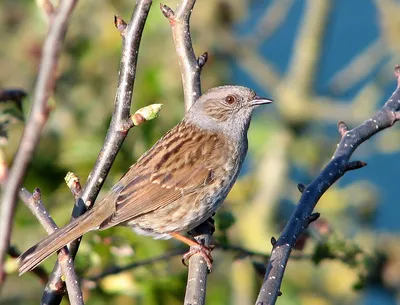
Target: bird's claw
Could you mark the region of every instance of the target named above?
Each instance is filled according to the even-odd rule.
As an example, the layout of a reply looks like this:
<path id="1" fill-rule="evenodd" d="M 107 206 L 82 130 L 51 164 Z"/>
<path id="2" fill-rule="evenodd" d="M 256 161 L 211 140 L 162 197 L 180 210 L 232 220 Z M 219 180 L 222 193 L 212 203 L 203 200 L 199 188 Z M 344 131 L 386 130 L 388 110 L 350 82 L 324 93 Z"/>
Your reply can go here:
<path id="1" fill-rule="evenodd" d="M 211 273 L 212 269 L 212 265 L 213 259 L 211 253 L 211 252 L 215 247 L 213 244 L 208 247 L 201 244 L 196 245 L 198 246 L 191 246 L 189 251 L 183 255 L 182 260 L 183 266 L 184 264 L 187 268 L 188 267 L 187 263 L 192 256 L 196 254 L 200 254 L 202 256 L 206 263 L 208 268 L 208 273 Z"/>

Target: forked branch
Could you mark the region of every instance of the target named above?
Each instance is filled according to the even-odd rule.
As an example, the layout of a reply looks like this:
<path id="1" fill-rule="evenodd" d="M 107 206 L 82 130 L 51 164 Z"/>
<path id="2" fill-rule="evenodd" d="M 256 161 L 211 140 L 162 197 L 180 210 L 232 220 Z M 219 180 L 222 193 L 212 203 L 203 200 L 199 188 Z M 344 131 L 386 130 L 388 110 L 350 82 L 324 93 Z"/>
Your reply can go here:
<path id="1" fill-rule="evenodd" d="M 314 219 L 312 212 L 321 197 L 327 190 L 334 183 L 348 171 L 363 167 L 366 163 L 359 161 L 350 161 L 350 158 L 358 146 L 377 133 L 393 125 L 400 117 L 400 66 L 396 66 L 395 71 L 395 75 L 397 79 L 397 87 L 393 94 L 381 109 L 371 118 L 353 129 L 349 130 L 344 122 L 339 122 L 338 126 L 338 130 L 342 138 L 331 160 L 316 178 L 316 179 L 306 186 L 301 185 L 300 189 L 302 193 L 300 200 L 278 240 L 274 243 L 269 262 L 266 271 L 263 284 L 256 302 L 257 305 L 265 305 L 275 304 L 277 298 L 280 294 L 280 288 L 286 266 L 291 252 L 297 240 L 307 227 L 310 221 Z"/>
<path id="2" fill-rule="evenodd" d="M 178 61 L 180 66 L 184 93 L 185 107 L 185 111 L 188 111 L 201 95 L 201 83 L 200 78 L 202 69 L 208 58 L 208 52 L 204 52 L 198 59 L 194 52 L 191 39 L 190 28 L 190 17 L 194 7 L 196 0 L 182 0 L 175 13 L 168 5 L 160 4 L 160 8 L 163 14 L 168 20 L 171 26 L 176 52 L 178 56 Z M 206 288 L 208 268 L 206 263 L 200 254 L 195 254 L 189 260 L 189 265 L 188 276 L 184 304 L 205 304 Z M 197 242 L 208 247 L 210 246 L 211 230 L 209 225 L 205 223 L 193 230 L 193 236 Z"/>
<path id="3" fill-rule="evenodd" d="M 87 181 L 82 189 L 82 194 L 74 206 L 72 214 L 72 218 L 78 217 L 84 213 L 88 207 L 92 206 L 109 172 L 129 129 L 136 125 L 130 113 L 139 48 L 143 30 L 152 2 L 151 0 L 138 0 L 129 23 L 121 31 L 121 26 L 125 23 L 120 19 L 116 18 L 115 23 L 121 34 L 123 42 L 118 84 L 115 98 L 114 109 L 111 122 L 106 136 L 105 141 Z M 57 261 L 42 298 L 42 303 L 49 304 L 59 304 L 64 293 L 62 288 L 64 284 L 61 278 L 62 271 Z M 76 240 L 70 243 L 69 248 L 70 253 L 74 258 L 80 244 L 80 240 Z"/>

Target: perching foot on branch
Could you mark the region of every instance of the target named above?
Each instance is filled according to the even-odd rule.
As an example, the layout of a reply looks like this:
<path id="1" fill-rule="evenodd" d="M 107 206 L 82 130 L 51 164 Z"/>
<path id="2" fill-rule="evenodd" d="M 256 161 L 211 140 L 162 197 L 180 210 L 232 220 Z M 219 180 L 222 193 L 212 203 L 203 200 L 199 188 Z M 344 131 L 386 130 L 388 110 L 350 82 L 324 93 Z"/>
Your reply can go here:
<path id="1" fill-rule="evenodd" d="M 206 263 L 208 268 L 208 272 L 211 273 L 212 269 L 212 265 L 213 259 L 211 253 L 215 246 L 211 245 L 209 246 L 211 247 L 207 247 L 203 245 L 198 243 L 197 245 L 191 247 L 189 251 L 183 255 L 182 259 L 182 263 L 187 267 L 188 267 L 188 265 L 185 261 L 189 261 L 190 257 L 198 253 L 202 256 Z"/>

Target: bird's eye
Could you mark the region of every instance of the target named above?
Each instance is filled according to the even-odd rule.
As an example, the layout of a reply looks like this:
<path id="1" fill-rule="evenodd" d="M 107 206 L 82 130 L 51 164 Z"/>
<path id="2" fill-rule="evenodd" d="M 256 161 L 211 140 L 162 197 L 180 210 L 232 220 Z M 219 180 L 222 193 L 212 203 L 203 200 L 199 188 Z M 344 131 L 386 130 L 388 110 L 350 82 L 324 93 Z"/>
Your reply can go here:
<path id="1" fill-rule="evenodd" d="M 237 99 L 233 96 L 232 95 L 228 95 L 225 99 L 225 101 L 229 104 L 233 104 L 236 100 Z"/>

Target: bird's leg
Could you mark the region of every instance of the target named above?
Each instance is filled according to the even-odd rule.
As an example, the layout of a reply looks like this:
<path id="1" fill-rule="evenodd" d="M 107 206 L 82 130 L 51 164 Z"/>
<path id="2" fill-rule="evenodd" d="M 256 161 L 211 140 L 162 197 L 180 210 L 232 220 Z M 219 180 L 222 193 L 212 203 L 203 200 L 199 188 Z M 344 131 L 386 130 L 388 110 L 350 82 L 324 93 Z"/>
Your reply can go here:
<path id="1" fill-rule="evenodd" d="M 199 253 L 204 259 L 210 272 L 211 272 L 213 259 L 211 255 L 211 251 L 215 248 L 213 246 L 207 247 L 203 245 L 178 233 L 172 233 L 171 236 L 176 239 L 190 246 L 191 248 L 188 252 L 183 255 L 182 259 L 182 263 L 186 266 L 187 266 L 186 261 L 192 256 L 195 254 Z"/>

